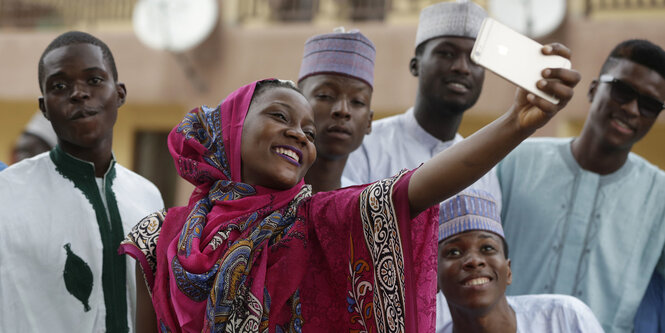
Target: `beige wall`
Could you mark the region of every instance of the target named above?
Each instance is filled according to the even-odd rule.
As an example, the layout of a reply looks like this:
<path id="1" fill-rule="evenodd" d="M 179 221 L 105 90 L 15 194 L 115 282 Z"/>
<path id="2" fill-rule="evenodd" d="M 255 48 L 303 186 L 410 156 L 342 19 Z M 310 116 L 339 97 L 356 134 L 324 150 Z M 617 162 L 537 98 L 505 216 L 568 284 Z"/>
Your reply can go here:
<path id="1" fill-rule="evenodd" d="M 126 83 L 128 90 L 128 103 L 121 110 L 115 133 L 114 149 L 120 162 L 132 167 L 133 136 L 137 129 L 157 129 L 167 131 L 179 121 L 182 114 L 194 106 L 202 104 L 214 105 L 235 88 L 256 79 L 271 77 L 296 79 L 304 41 L 311 35 L 331 31 L 333 26 L 293 24 L 289 25 L 244 27 L 222 25 L 199 47 L 181 56 L 187 61 L 180 61 L 172 54 L 148 49 L 137 40 L 129 27 L 93 30 L 87 30 L 108 43 L 114 53 L 119 70 L 120 80 Z M 560 30 L 547 40 L 560 40 L 573 50 L 573 66 L 582 73 L 583 78 L 576 91 L 576 95 L 567 108 L 537 135 L 571 134 L 569 123 L 583 121 L 587 110 L 586 90 L 591 80 L 596 76 L 601 62 L 616 43 L 624 39 L 638 37 L 648 39 L 665 46 L 665 22 L 662 18 L 589 20 L 574 17 L 568 19 Z M 10 146 L 37 106 L 36 97 L 40 95 L 37 83 L 37 61 L 43 49 L 59 32 L 0 32 L 0 72 L 4 80 L 0 80 L 0 160 L 9 161 Z M 377 49 L 375 84 L 373 105 L 378 117 L 401 112 L 410 106 L 414 98 L 417 80 L 408 73 L 408 62 L 413 53 L 415 23 L 401 24 L 365 23 L 352 25 L 347 28 L 358 28 L 375 42 Z M 489 72 L 478 104 L 467 115 L 461 132 L 469 132 L 496 117 L 510 104 L 515 88 Z M 648 158 L 654 160 L 656 155 L 664 155 L 658 140 L 643 150 Z M 193 68 L 198 81 L 205 84 L 207 90 L 199 90 L 187 76 L 183 63 Z M 653 129 L 663 131 L 662 125 Z M 665 122 L 661 116 L 658 123 Z"/>
<path id="2" fill-rule="evenodd" d="M 11 148 L 17 138 L 21 132 L 23 127 L 30 119 L 34 112 L 38 111 L 37 98 L 35 97 L 32 101 L 28 100 L 4 100 L 0 97 L 0 160 L 7 164 L 11 162 L 10 160 Z M 7 78 L 8 76 L 2 75 L 1 77 Z"/>

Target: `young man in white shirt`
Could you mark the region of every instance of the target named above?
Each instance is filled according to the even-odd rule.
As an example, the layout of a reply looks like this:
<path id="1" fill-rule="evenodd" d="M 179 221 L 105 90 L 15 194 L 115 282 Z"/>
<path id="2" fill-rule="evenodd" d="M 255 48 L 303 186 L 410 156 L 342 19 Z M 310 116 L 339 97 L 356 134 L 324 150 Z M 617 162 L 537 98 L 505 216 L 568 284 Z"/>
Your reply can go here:
<path id="1" fill-rule="evenodd" d="M 506 297 L 505 293 L 506 287 L 512 283 L 511 264 L 496 203 L 489 193 L 473 190 L 467 190 L 443 202 L 440 207 L 440 217 L 438 255 L 438 283 L 441 290 L 437 295 L 437 333 L 461 332 L 472 333 L 513 333 L 518 332 L 597 333 L 604 332 L 590 309 L 581 301 L 571 296 L 559 295 L 534 295 Z M 452 318 L 445 317 L 442 307 L 449 307 Z"/>

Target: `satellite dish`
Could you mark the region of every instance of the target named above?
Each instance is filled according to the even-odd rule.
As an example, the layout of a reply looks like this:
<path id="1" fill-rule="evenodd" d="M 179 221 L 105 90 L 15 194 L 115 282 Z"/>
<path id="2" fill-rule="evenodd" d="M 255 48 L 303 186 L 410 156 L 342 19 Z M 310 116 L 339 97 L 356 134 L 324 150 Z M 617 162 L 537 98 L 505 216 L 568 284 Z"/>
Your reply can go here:
<path id="1" fill-rule="evenodd" d="M 182 52 L 194 47 L 204 41 L 214 28 L 218 19 L 218 5 L 216 0 L 141 0 L 134 6 L 133 17 L 133 25 L 135 33 L 140 41 L 151 48 L 176 52 Z"/>
<path id="2" fill-rule="evenodd" d="M 566 15 L 566 0 L 490 0 L 488 3 L 488 9 L 492 16 L 502 23 L 532 38 L 539 38 L 548 35 L 559 27 Z"/>

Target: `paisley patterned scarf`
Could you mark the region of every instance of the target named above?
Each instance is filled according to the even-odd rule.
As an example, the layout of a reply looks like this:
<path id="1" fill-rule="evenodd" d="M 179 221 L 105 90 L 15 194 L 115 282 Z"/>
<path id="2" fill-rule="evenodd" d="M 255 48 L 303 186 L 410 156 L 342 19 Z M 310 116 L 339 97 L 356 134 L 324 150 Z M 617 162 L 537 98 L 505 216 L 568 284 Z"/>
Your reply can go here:
<path id="1" fill-rule="evenodd" d="M 294 208 L 301 199 L 308 196 L 310 192 L 302 181 L 293 188 L 281 191 L 241 183 L 241 135 L 244 122 L 257 82 L 242 87 L 231 94 L 215 109 L 200 107 L 189 112 L 185 118 L 169 135 L 168 144 L 179 174 L 196 186 L 187 207 L 169 209 L 159 237 L 162 241 L 157 243 L 157 267 L 168 267 L 168 270 L 157 270 L 153 288 L 153 302 L 162 332 L 180 328 L 184 331 L 258 331 L 259 320 L 263 315 L 262 307 L 267 266 L 267 254 L 261 255 L 272 242 L 278 241 L 294 218 Z M 205 313 L 205 324 L 200 320 Z"/>
<path id="2" fill-rule="evenodd" d="M 216 110 L 203 107 L 192 110 L 169 136 L 169 146 L 180 175 L 196 185 L 187 207 L 170 208 L 167 214 L 157 213 L 145 219 L 134 228 L 119 251 L 132 255 L 141 263 L 148 283 L 161 332 L 301 332 L 304 327 L 307 332 L 433 332 L 436 277 L 436 231 L 438 206 L 411 220 L 408 204 L 408 184 L 411 171 L 372 184 L 319 193 L 311 197 L 311 190 L 301 182 L 289 190 L 279 191 L 240 183 L 240 142 L 242 127 L 255 87 L 254 83 L 239 89 L 226 98 Z"/>

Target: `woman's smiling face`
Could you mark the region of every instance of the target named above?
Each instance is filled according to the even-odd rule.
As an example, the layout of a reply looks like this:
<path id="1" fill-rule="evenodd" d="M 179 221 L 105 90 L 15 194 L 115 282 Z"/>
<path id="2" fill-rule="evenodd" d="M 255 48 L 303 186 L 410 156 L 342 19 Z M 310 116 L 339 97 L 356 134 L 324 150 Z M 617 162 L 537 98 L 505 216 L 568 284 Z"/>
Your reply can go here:
<path id="1" fill-rule="evenodd" d="M 316 131 L 312 109 L 304 96 L 292 89 L 281 87 L 268 87 L 253 99 L 244 122 L 242 133 L 241 151 L 242 163 L 242 181 L 247 184 L 256 185 L 281 190 L 289 189 L 302 180 L 316 158 L 316 150 L 314 144 Z"/>

